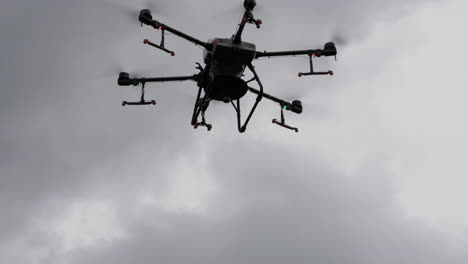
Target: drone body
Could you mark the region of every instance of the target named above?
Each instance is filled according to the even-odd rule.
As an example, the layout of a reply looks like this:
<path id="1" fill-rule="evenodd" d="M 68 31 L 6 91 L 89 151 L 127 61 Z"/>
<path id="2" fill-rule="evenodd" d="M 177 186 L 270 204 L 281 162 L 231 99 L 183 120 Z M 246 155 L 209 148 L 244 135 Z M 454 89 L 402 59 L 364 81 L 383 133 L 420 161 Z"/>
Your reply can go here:
<path id="1" fill-rule="evenodd" d="M 209 64 L 211 64 L 211 70 L 209 79 L 214 81 L 213 82 L 212 92 L 210 97 L 215 100 L 228 102 L 242 98 L 246 94 L 248 90 L 246 82 L 241 79 L 243 73 L 247 64 L 251 63 L 253 61 L 256 52 L 254 44 L 243 42 L 237 44 L 231 39 L 225 39 L 217 38 L 212 41 L 213 47 L 211 51 L 204 52 L 204 61 Z"/>
<path id="2" fill-rule="evenodd" d="M 142 85 L 142 94 L 140 102 L 123 102 L 122 105 L 141 105 L 156 104 L 155 100 L 145 101 L 144 94 L 145 84 L 149 82 L 162 82 L 191 80 L 196 82 L 199 88 L 195 102 L 191 123 L 195 127 L 204 126 L 211 130 L 213 125 L 206 123 L 205 113 L 209 106 L 210 101 L 215 100 L 231 103 L 237 114 L 238 131 L 244 133 L 247 126 L 259 102 L 264 98 L 280 104 L 281 110 L 281 123 L 273 118 L 273 123 L 298 132 L 297 128 L 289 126 L 285 122 L 283 110 L 288 110 L 298 114 L 302 113 L 302 103 L 298 100 L 288 102 L 265 93 L 261 81 L 252 64 L 253 60 L 263 57 L 308 55 L 310 63 L 310 72 L 297 74 L 299 77 L 309 75 L 333 75 L 333 71 L 319 72 L 313 72 L 313 57 L 330 56 L 336 56 L 337 52 L 334 43 L 328 42 L 323 49 L 271 52 L 257 52 L 254 44 L 242 41 L 242 33 L 246 24 L 255 24 L 259 29 L 263 21 L 254 18 L 252 12 L 256 4 L 255 0 L 244 0 L 245 12 L 236 32 L 231 38 L 216 38 L 208 42 L 203 42 L 157 21 L 153 19 L 150 11 L 146 9 L 140 10 L 139 21 L 143 24 L 149 25 L 161 31 L 161 44 L 156 44 L 144 39 L 144 43 L 157 48 L 174 56 L 174 52 L 166 48 L 164 44 L 164 34 L 166 30 L 197 45 L 204 47 L 204 68 L 197 62 L 199 73 L 189 76 L 146 78 L 130 78 L 129 73 L 121 72 L 118 79 L 118 84 L 122 86 L 137 85 Z M 249 91 L 257 95 L 256 100 L 246 119 L 242 125 L 241 118 L 240 99 L 246 95 Z M 247 81 L 242 79 L 247 68 L 253 73 L 254 77 Z M 253 81 L 257 82 L 259 89 L 252 88 L 248 85 Z M 202 118 L 201 122 L 198 121 L 200 114 Z"/>

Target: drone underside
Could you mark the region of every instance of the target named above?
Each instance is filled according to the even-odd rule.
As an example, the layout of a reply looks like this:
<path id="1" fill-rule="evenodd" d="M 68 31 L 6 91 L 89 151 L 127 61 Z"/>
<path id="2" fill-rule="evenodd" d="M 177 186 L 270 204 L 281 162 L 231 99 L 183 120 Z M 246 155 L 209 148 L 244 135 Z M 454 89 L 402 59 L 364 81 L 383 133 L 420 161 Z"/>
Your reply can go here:
<path id="1" fill-rule="evenodd" d="M 241 41 L 241 36 L 246 24 L 255 24 L 259 29 L 262 21 L 254 18 L 252 11 L 256 4 L 254 0 L 244 0 L 245 13 L 235 35 L 230 38 L 217 38 L 209 42 L 203 42 L 174 29 L 153 19 L 150 11 L 146 9 L 141 10 L 139 17 L 139 22 L 153 27 L 161 31 L 161 44 L 156 44 L 144 39 L 144 43 L 175 56 L 174 51 L 169 50 L 165 47 L 164 36 L 166 30 L 197 45 L 204 47 L 204 67 L 197 62 L 199 73 L 188 76 L 147 78 L 131 78 L 128 73 L 123 72 L 119 74 L 118 82 L 119 86 L 141 85 L 142 89 L 141 101 L 137 102 L 123 102 L 122 105 L 156 105 L 156 100 L 145 101 L 144 95 L 146 82 L 162 82 L 191 80 L 196 82 L 199 88 L 195 102 L 191 123 L 194 128 L 205 126 L 208 130 L 212 130 L 212 125 L 206 123 L 205 113 L 209 106 L 210 101 L 215 100 L 231 103 L 237 114 L 238 131 L 244 133 L 247 126 L 259 102 L 264 98 L 280 104 L 281 110 L 281 122 L 273 118 L 273 123 L 298 132 L 298 128 L 286 125 L 283 110 L 287 110 L 298 114 L 302 113 L 302 103 L 298 99 L 290 102 L 277 98 L 264 92 L 263 86 L 252 64 L 253 60 L 263 57 L 309 55 L 310 72 L 298 73 L 299 77 L 310 75 L 333 75 L 333 71 L 315 72 L 313 68 L 313 57 L 336 56 L 337 51 L 334 43 L 330 42 L 326 43 L 323 49 L 274 52 L 257 52 L 254 44 Z M 246 95 L 249 91 L 257 95 L 255 102 L 246 119 L 242 125 L 241 116 L 240 99 Z M 247 68 L 251 71 L 254 77 L 246 81 L 242 79 Z M 250 88 L 249 83 L 255 81 L 260 89 Z M 198 121 L 200 114 L 202 120 Z"/>

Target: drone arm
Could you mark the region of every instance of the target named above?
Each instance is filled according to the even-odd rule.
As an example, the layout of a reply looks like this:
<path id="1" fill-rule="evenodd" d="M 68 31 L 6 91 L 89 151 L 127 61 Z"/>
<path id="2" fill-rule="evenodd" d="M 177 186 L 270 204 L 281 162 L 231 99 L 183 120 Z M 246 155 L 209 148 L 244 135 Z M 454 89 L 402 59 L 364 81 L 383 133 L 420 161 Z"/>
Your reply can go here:
<path id="1" fill-rule="evenodd" d="M 298 109 L 291 103 L 278 98 L 273 96 L 266 93 L 263 93 L 263 97 L 267 99 L 277 103 L 280 104 L 282 108 L 293 112 L 298 114 L 302 113 L 302 109 Z M 260 94 L 260 91 L 254 88 L 250 87 L 248 87 L 249 91 L 258 95 Z"/>
<path id="2" fill-rule="evenodd" d="M 260 52 L 256 54 L 255 58 L 267 57 L 286 56 L 307 55 L 315 57 L 328 56 L 335 56 L 335 58 L 337 54 L 337 50 L 335 45 L 333 42 L 329 42 L 324 45 L 324 49 L 315 49 L 303 50 L 287 51 L 271 52 L 263 51 L 265 52 Z"/>
<path id="3" fill-rule="evenodd" d="M 301 72 L 298 73 L 298 77 L 313 75 L 334 75 L 333 71 L 314 72 L 313 61 L 313 57 L 330 56 L 334 56 L 336 61 L 337 50 L 335 45 L 333 42 L 329 42 L 324 45 L 324 49 L 306 50 L 287 51 L 271 52 L 256 53 L 255 58 L 257 59 L 263 57 L 268 57 L 285 56 L 308 55 L 309 61 L 310 71 L 305 73 Z"/>
<path id="4" fill-rule="evenodd" d="M 145 24 L 154 27 L 155 29 L 162 30 L 166 30 L 172 33 L 193 43 L 197 45 L 199 45 L 209 50 L 211 50 L 211 44 L 199 40 L 191 36 L 181 32 L 175 29 L 157 21 L 152 19 L 152 16 L 150 10 L 146 9 L 144 9 L 140 11 L 139 20 L 142 24 Z"/>
<path id="5" fill-rule="evenodd" d="M 262 52 L 257 52 L 255 56 L 256 59 L 263 57 L 268 57 L 287 56 L 307 55 L 311 54 L 315 54 L 320 53 L 320 50 L 298 50 L 294 51 L 289 51 L 269 52 L 266 51 Z"/>
<path id="6" fill-rule="evenodd" d="M 191 80 L 195 81 L 198 79 L 198 75 L 193 75 L 191 76 L 187 76 L 169 77 L 160 77 L 144 78 L 140 79 L 142 83 L 143 82 L 162 82 L 181 81 L 186 81 Z"/>
<path id="7" fill-rule="evenodd" d="M 263 97 L 270 100 L 275 102 L 278 103 L 283 106 L 284 105 L 288 105 L 289 103 L 285 101 L 270 95 L 266 93 L 263 93 Z M 248 87 L 249 91 L 255 94 L 259 95 L 260 93 L 260 91 L 254 88 L 250 87 Z"/>
<path id="8" fill-rule="evenodd" d="M 160 26 L 159 25 L 158 29 L 164 29 L 174 34 L 191 42 L 197 45 L 199 45 L 203 47 L 208 50 L 211 50 L 211 44 L 209 43 L 204 42 L 195 38 L 191 36 L 181 32 L 164 24 L 157 22 Z"/>
<path id="9" fill-rule="evenodd" d="M 123 72 L 119 74 L 118 83 L 118 85 L 123 86 L 128 86 L 132 85 L 137 86 L 137 85 L 146 83 L 151 82 L 163 82 L 182 81 L 186 81 L 191 80 L 196 81 L 199 79 L 199 75 L 183 76 L 167 77 L 163 77 L 141 78 L 130 78 L 128 73 Z"/>

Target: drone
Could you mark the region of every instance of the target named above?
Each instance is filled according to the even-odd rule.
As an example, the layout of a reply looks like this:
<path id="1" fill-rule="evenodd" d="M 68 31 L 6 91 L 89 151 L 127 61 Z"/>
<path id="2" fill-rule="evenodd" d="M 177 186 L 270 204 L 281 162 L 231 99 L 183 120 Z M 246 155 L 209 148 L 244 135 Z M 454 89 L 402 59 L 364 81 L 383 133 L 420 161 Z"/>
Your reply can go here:
<path id="1" fill-rule="evenodd" d="M 334 75 L 333 71 L 315 72 L 313 65 L 313 58 L 334 56 L 336 61 L 337 49 L 333 42 L 326 43 L 323 49 L 315 49 L 273 52 L 257 52 L 255 44 L 242 41 L 242 34 L 247 24 L 253 24 L 260 29 L 262 21 L 254 18 L 253 11 L 256 5 L 256 0 L 244 0 L 244 6 L 245 10 L 241 21 L 231 38 L 216 38 L 207 42 L 204 42 L 153 19 L 150 9 L 142 9 L 138 16 L 141 26 L 146 25 L 161 31 L 161 42 L 157 44 L 145 39 L 143 43 L 175 56 L 175 52 L 165 47 L 165 32 L 167 31 L 190 42 L 203 48 L 204 66 L 197 62 L 195 69 L 200 72 L 187 76 L 140 78 L 131 78 L 129 73 L 120 72 L 118 79 L 118 86 L 141 86 L 141 100 L 136 102 L 122 101 L 123 106 L 132 105 L 156 105 L 156 100 L 145 100 L 145 84 L 156 82 L 195 81 L 198 87 L 198 91 L 193 110 L 191 125 L 196 129 L 200 127 L 206 127 L 208 131 L 212 131 L 212 125 L 206 122 L 205 113 L 213 100 L 232 104 L 237 114 L 237 125 L 239 133 L 244 133 L 260 101 L 264 98 L 279 104 L 281 112 L 281 120 L 273 119 L 272 123 L 293 131 L 298 132 L 298 128 L 285 123 L 284 110 L 298 114 L 302 114 L 303 109 L 301 100 L 286 101 L 266 93 L 259 77 L 252 63 L 255 59 L 282 56 L 308 55 L 309 59 L 310 72 L 298 72 L 298 77 L 316 75 Z M 241 114 L 240 99 L 245 96 L 248 92 L 253 93 L 257 97 L 246 119 L 242 123 Z M 246 80 L 242 79 L 247 68 L 253 74 L 253 78 Z M 259 85 L 258 89 L 248 86 L 253 80 Z"/>

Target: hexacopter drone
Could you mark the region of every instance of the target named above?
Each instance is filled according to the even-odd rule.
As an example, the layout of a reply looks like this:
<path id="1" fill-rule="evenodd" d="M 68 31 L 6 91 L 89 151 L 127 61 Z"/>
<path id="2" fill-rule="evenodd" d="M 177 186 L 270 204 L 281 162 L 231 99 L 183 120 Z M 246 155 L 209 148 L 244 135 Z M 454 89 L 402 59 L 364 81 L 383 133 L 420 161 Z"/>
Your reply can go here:
<path id="1" fill-rule="evenodd" d="M 297 100 L 290 102 L 277 98 L 264 92 L 263 86 L 252 64 L 252 60 L 264 57 L 308 55 L 310 64 L 310 72 L 298 73 L 299 77 L 311 75 L 333 75 L 333 71 L 319 72 L 314 72 L 312 57 L 331 56 L 336 56 L 337 52 L 335 44 L 331 42 L 326 43 L 323 49 L 316 49 L 274 52 L 257 52 L 254 44 L 242 41 L 241 37 L 246 24 L 255 24 L 259 29 L 263 21 L 254 18 L 252 12 L 256 4 L 256 0 L 244 0 L 245 12 L 235 34 L 230 38 L 216 38 L 209 42 L 204 42 L 192 37 L 153 19 L 150 10 L 146 9 L 140 10 L 139 21 L 143 24 L 150 26 L 161 31 L 161 41 L 159 45 L 145 39 L 144 43 L 159 49 L 174 56 L 174 52 L 165 47 L 164 38 L 165 30 L 204 48 L 204 68 L 200 63 L 196 63 L 199 73 L 187 76 L 144 78 L 130 78 L 129 74 L 125 72 L 119 73 L 118 86 L 142 86 L 141 100 L 137 102 L 130 102 L 124 101 L 121 105 L 156 105 L 156 100 L 144 101 L 145 84 L 151 82 L 163 82 L 192 80 L 196 82 L 199 87 L 192 115 L 191 124 L 195 129 L 201 126 L 207 127 L 209 132 L 213 127 L 205 121 L 205 113 L 209 106 L 210 101 L 215 100 L 232 104 L 237 114 L 238 129 L 240 133 L 244 132 L 259 102 L 264 98 L 268 99 L 279 104 L 281 108 L 281 120 L 273 119 L 273 123 L 294 131 L 298 133 L 298 128 L 286 125 L 283 111 L 288 110 L 300 115 L 303 110 L 301 101 Z M 249 91 L 257 95 L 256 100 L 247 118 L 243 125 L 241 119 L 240 99 Z M 253 73 L 253 78 L 246 81 L 242 79 L 246 67 Z M 251 81 L 256 81 L 259 86 L 259 90 L 248 86 Z M 201 122 L 197 121 L 201 114 Z"/>

